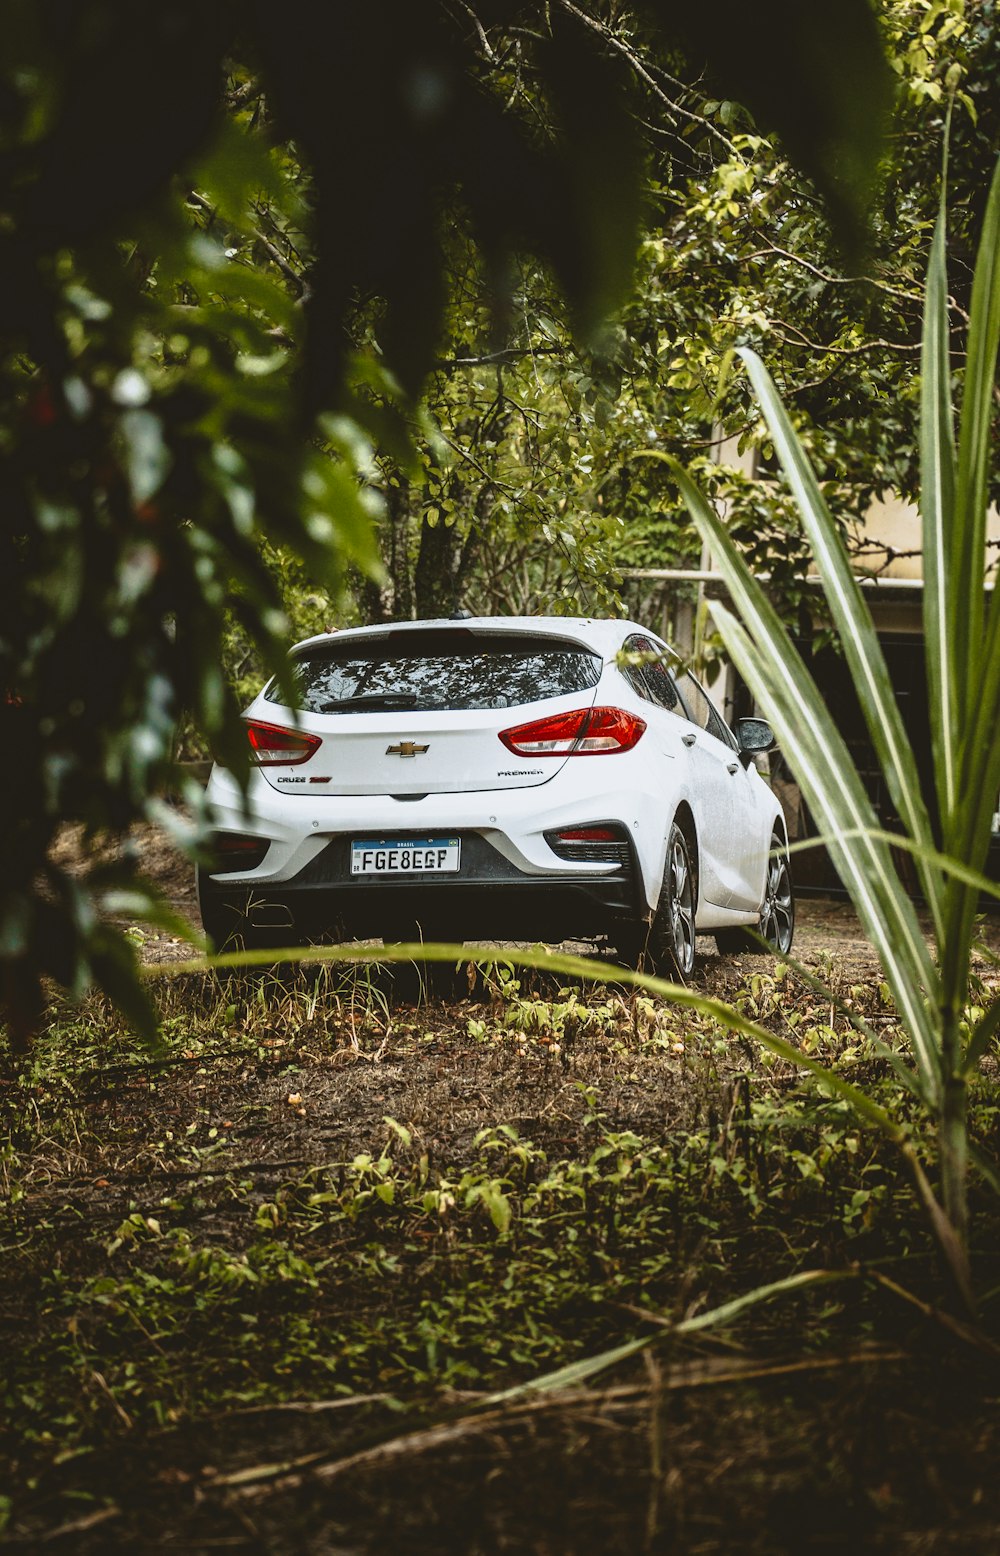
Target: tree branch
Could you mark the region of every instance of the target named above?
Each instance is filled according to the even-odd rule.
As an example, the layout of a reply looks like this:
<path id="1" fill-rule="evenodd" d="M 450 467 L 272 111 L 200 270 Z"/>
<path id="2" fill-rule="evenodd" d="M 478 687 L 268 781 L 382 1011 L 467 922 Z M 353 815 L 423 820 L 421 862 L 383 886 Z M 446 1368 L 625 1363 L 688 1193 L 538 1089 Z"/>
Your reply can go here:
<path id="1" fill-rule="evenodd" d="M 497 64 L 497 57 L 489 42 L 484 26 L 472 7 L 463 0 L 453 0 L 457 7 L 469 17 L 478 35 L 484 56 L 492 64 Z"/>
<path id="2" fill-rule="evenodd" d="M 302 301 L 308 300 L 310 289 L 304 278 L 294 270 L 276 246 L 257 228 L 253 228 L 253 235 L 262 246 L 269 257 L 295 291 L 297 298 Z"/>
<path id="3" fill-rule="evenodd" d="M 457 357 L 439 360 L 434 363 L 434 369 L 444 371 L 460 367 L 473 367 L 506 364 L 541 355 L 556 355 L 560 353 L 561 347 L 553 346 L 526 347 L 522 348 L 516 347 L 504 348 L 477 356 Z"/>
<path id="4" fill-rule="evenodd" d="M 720 142 L 730 155 L 739 155 L 733 142 L 708 118 L 683 107 L 666 93 L 645 65 L 636 51 L 613 31 L 608 25 L 589 15 L 569 0 L 556 0 L 560 7 L 602 38 L 608 45 L 626 59 L 636 75 L 640 77 L 670 114 L 699 125 Z M 680 87 L 681 82 L 673 82 Z"/>
<path id="5" fill-rule="evenodd" d="M 871 276 L 846 277 L 830 274 L 802 257 L 774 245 L 768 245 L 747 255 L 747 262 L 755 259 L 776 256 L 799 266 L 827 284 L 834 285 L 867 285 L 887 295 L 922 308 L 923 304 L 923 292 L 919 288 L 910 293 Z M 948 296 L 949 307 L 968 325 L 970 317 L 953 296 Z"/>
<path id="6" fill-rule="evenodd" d="M 748 262 L 755 259 L 776 256 L 799 266 L 827 284 L 834 285 L 868 285 L 898 299 L 921 306 L 923 302 L 922 292 L 917 291 L 909 293 L 873 278 L 865 276 L 849 277 L 833 275 L 800 256 L 774 245 L 767 245 L 745 256 Z"/>
<path id="7" fill-rule="evenodd" d="M 812 341 L 805 333 L 786 321 L 778 318 L 768 319 L 768 326 L 776 331 L 787 345 L 800 344 L 819 354 L 852 357 L 879 350 L 887 350 L 901 354 L 919 354 L 922 346 L 918 343 L 912 344 L 893 342 L 878 338 L 865 342 L 854 347 L 846 347 Z"/>

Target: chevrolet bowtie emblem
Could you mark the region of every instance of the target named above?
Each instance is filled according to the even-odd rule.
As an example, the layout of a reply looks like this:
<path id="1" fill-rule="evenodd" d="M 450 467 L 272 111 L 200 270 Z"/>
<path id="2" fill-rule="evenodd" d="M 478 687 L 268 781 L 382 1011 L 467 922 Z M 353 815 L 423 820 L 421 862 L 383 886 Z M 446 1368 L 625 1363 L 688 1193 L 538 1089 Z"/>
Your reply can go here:
<path id="1" fill-rule="evenodd" d="M 391 745 L 386 748 L 386 754 L 393 754 L 402 757 L 411 757 L 425 753 L 428 749 L 427 745 L 416 744 L 411 741 L 404 741 L 397 745 Z"/>

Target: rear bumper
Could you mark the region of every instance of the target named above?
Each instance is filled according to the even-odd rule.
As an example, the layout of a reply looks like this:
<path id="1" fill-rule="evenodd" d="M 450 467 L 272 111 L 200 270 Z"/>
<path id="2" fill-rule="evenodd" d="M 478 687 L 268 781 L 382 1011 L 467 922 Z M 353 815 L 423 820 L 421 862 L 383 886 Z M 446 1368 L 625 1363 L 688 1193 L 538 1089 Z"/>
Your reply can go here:
<path id="1" fill-rule="evenodd" d="M 255 930 L 290 930 L 309 937 L 408 937 L 414 933 L 441 938 L 502 938 L 558 940 L 609 933 L 617 923 L 637 921 L 646 912 L 634 848 L 629 847 L 627 864 L 597 874 L 555 870 L 544 875 L 523 873 L 479 832 L 458 830 L 462 843 L 461 872 L 447 876 L 424 871 L 401 877 L 350 876 L 350 836 L 336 836 L 290 880 L 270 883 L 227 882 L 222 876 L 200 878 L 200 893 L 205 920 L 222 910 Z"/>
<path id="2" fill-rule="evenodd" d="M 313 870 L 339 840 L 404 836 L 476 835 L 513 867 L 511 876 L 498 876 L 495 861 L 476 877 L 476 883 L 492 885 L 502 879 L 600 886 L 609 873 L 592 862 L 570 862 L 556 858 L 545 836 L 549 830 L 603 821 L 618 823 L 629 837 L 644 914 L 658 902 L 665 850 L 665 814 L 671 814 L 676 802 L 663 785 L 674 764 L 629 777 L 621 764 L 631 763 L 635 752 L 603 763 L 599 759 L 566 765 L 554 781 L 527 791 L 434 795 L 401 804 L 389 796 L 306 798 L 276 794 L 257 773 L 252 774 L 246 802 L 231 775 L 215 768 L 206 795 L 215 828 L 267 840 L 268 851 L 260 866 L 234 874 L 202 876 L 204 889 L 243 887 L 271 896 L 292 889 L 297 892 L 314 880 Z M 342 873 L 333 871 L 323 884 L 356 886 L 345 863 Z"/>

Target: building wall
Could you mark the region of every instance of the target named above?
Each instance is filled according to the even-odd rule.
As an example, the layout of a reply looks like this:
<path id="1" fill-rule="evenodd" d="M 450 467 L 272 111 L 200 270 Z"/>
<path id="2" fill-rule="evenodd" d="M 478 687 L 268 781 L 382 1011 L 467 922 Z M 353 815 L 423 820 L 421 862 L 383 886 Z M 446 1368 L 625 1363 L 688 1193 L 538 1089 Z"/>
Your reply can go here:
<path id="1" fill-rule="evenodd" d="M 855 529 L 854 540 L 859 549 L 861 571 L 875 572 L 886 578 L 922 579 L 922 542 L 920 513 L 915 505 L 891 494 L 886 494 L 871 505 L 861 526 Z M 995 508 L 990 508 L 987 521 L 987 540 L 994 543 L 994 556 L 1000 549 L 1000 515 Z"/>

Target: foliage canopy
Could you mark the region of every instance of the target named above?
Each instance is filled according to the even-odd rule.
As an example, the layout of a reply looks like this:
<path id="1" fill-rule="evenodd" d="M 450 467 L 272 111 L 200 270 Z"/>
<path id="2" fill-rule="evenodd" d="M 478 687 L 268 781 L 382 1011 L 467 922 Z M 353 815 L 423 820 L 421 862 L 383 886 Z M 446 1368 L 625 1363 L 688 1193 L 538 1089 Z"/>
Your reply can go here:
<path id="1" fill-rule="evenodd" d="M 95 833 L 123 833 L 171 783 L 175 724 L 187 708 L 214 752 L 238 770 L 245 759 L 234 701 L 221 669 L 223 638 L 232 615 L 278 667 L 288 624 L 261 543 L 288 549 L 321 585 L 334 584 L 347 562 L 373 571 L 374 449 L 411 460 L 402 412 L 433 359 L 444 301 L 443 229 L 461 217 L 502 307 L 512 257 L 531 252 L 549 267 L 583 333 L 624 293 L 640 210 L 634 84 L 619 51 L 601 46 L 603 12 L 564 1 L 552 6 L 375 3 L 349 8 L 304 4 L 292 28 L 269 7 L 167 0 L 150 12 L 93 0 L 74 6 L 18 0 L 7 8 L 0 119 L 4 274 L 0 376 L 0 491 L 6 523 L 0 547 L 0 678 L 5 746 L 5 815 L 11 819 L 0 906 L 4 998 L 16 1033 L 37 1020 L 43 974 L 77 990 L 95 978 L 148 1027 L 152 1018 L 134 977 L 131 951 L 104 915 L 150 911 L 129 861 L 72 880 L 49 857 L 57 826 L 75 819 Z M 779 136 L 825 197 L 848 240 L 858 237 L 889 81 L 866 0 L 808 9 L 791 0 L 761 0 L 752 12 L 730 0 L 700 9 L 651 0 L 634 13 L 650 59 L 669 73 L 679 47 Z M 490 75 L 494 26 L 512 38 L 508 68 L 533 82 L 514 112 Z M 299 240 L 311 255 L 304 275 L 277 263 L 271 275 L 240 263 L 240 232 L 276 255 Z M 358 309 L 369 312 L 370 336 L 357 338 Z M 253 213 L 277 207 L 277 233 Z"/>

